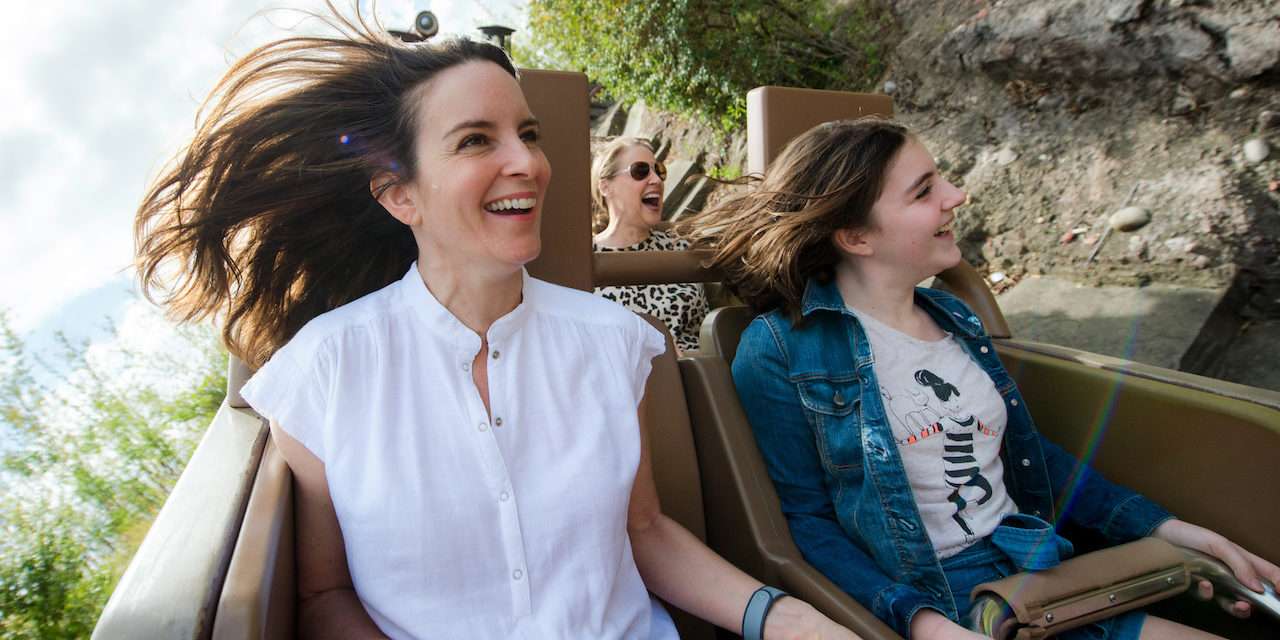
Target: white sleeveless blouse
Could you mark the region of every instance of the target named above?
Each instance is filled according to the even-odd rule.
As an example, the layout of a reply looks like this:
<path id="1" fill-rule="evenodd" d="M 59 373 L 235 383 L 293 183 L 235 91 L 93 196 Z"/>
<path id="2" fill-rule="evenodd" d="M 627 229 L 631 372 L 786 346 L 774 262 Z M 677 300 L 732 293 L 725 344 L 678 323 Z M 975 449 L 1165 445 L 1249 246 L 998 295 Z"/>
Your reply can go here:
<path id="1" fill-rule="evenodd" d="M 377 625 L 392 638 L 676 638 L 671 618 L 649 596 L 636 569 L 626 528 L 628 502 L 641 454 L 637 410 L 653 357 L 665 350 L 663 336 L 640 318 L 611 301 L 523 276 L 523 302 L 489 329 L 488 379 L 492 419 L 486 412 L 469 371 L 482 340 L 431 296 L 414 264 L 402 280 L 312 320 L 245 385 L 242 395 L 263 415 L 277 422 L 324 463 L 328 485 L 344 538 L 347 557 L 356 592 Z"/>

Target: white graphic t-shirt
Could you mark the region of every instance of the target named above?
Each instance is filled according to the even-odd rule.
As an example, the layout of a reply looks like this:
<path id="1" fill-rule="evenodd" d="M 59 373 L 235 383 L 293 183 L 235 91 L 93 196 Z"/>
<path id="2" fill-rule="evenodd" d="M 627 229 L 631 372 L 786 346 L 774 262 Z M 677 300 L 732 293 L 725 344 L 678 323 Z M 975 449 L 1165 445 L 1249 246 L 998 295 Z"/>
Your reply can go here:
<path id="1" fill-rule="evenodd" d="M 896 330 L 863 313 L 851 308 L 865 329 L 875 358 L 874 366 L 885 411 L 900 452 L 919 512 L 939 558 L 952 556 L 993 531 L 1003 516 L 1017 511 L 1003 484 L 1003 465 L 999 453 L 1008 414 L 989 376 L 970 358 L 962 345 L 950 334 L 937 341 L 922 341 Z"/>

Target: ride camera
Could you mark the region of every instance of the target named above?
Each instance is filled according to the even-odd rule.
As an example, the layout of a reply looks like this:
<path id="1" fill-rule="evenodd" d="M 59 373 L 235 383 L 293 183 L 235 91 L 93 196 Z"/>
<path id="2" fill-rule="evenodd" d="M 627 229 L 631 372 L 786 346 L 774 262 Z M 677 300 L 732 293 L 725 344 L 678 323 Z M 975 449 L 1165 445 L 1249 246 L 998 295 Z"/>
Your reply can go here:
<path id="1" fill-rule="evenodd" d="M 434 13 L 427 9 L 418 13 L 414 20 L 412 32 L 403 30 L 389 29 L 389 33 L 404 42 L 423 42 L 436 35 L 439 30 L 439 23 Z"/>
<path id="2" fill-rule="evenodd" d="M 437 34 L 439 29 L 439 24 L 437 19 L 433 12 L 428 10 L 419 12 L 416 16 L 414 22 L 414 29 L 419 36 L 425 40 Z"/>

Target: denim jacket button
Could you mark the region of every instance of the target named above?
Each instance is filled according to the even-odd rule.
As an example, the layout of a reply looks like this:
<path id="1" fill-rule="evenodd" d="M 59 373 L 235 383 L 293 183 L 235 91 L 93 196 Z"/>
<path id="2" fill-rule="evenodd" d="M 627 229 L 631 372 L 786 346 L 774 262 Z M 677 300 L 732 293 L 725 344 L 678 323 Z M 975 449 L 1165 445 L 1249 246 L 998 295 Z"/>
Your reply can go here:
<path id="1" fill-rule="evenodd" d="M 1031 461 L 1027 458 L 1023 458 L 1021 461 L 1022 466 L 1027 467 L 1031 466 Z"/>
<path id="2" fill-rule="evenodd" d="M 846 401 L 843 395 L 840 391 L 836 391 L 833 398 L 833 402 L 836 407 L 842 407 L 846 405 Z"/>
<path id="3" fill-rule="evenodd" d="M 1010 400 L 1010 404 L 1015 407 L 1019 404 L 1018 400 L 1015 398 Z"/>
<path id="4" fill-rule="evenodd" d="M 980 346 L 980 352 L 986 355 L 989 351 L 988 347 L 984 346 Z"/>

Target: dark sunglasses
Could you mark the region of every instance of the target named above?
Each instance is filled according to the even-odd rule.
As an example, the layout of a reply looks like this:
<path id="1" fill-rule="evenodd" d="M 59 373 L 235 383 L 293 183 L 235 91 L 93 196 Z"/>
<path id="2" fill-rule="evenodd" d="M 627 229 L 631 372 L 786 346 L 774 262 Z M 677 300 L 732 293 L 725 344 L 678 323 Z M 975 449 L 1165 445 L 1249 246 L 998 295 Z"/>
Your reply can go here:
<path id="1" fill-rule="evenodd" d="M 651 170 L 655 172 L 660 179 L 665 181 L 667 174 L 667 170 L 664 164 L 660 161 L 656 161 L 652 164 L 640 160 L 629 165 L 627 172 L 635 181 L 644 181 L 649 177 Z"/>

